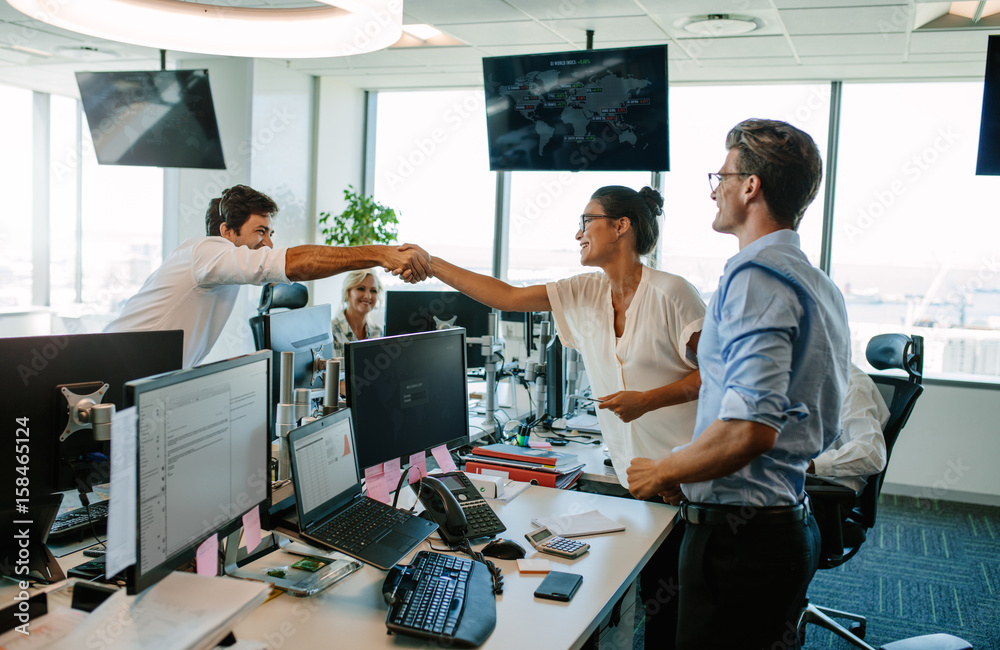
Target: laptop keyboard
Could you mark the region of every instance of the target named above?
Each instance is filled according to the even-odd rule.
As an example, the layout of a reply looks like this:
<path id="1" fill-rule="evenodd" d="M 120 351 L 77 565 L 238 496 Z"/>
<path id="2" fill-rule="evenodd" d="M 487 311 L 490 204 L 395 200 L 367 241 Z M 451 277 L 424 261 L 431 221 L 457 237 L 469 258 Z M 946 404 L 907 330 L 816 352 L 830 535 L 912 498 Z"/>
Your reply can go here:
<path id="1" fill-rule="evenodd" d="M 314 537 L 329 544 L 343 549 L 350 553 L 356 553 L 381 537 L 395 526 L 410 519 L 412 515 L 370 498 L 364 498 L 309 534 Z"/>

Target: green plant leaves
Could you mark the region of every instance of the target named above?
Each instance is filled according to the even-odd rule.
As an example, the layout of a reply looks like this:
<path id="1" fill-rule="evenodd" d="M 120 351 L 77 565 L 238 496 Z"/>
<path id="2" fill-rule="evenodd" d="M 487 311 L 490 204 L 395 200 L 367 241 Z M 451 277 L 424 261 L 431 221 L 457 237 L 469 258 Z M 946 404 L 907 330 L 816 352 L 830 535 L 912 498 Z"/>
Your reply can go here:
<path id="1" fill-rule="evenodd" d="M 395 242 L 398 234 L 398 214 L 394 209 L 381 205 L 370 196 L 364 196 L 354 191 L 353 185 L 343 191 L 347 206 L 340 215 L 332 215 L 327 212 L 321 212 L 317 223 L 324 224 L 322 231 L 327 245 L 350 246 L 373 244 L 390 244 Z"/>

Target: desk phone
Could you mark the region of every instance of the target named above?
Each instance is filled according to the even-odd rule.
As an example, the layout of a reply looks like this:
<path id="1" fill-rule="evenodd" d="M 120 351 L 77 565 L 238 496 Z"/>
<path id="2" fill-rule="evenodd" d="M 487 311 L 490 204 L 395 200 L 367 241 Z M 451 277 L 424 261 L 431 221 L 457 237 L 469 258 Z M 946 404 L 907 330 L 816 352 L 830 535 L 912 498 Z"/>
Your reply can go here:
<path id="1" fill-rule="evenodd" d="M 458 542 L 465 538 L 494 536 L 506 530 L 505 526 L 482 495 L 463 472 L 448 472 L 427 477 L 423 481 L 426 485 L 421 488 L 418 497 L 425 506 L 429 515 L 440 525 L 439 531 L 447 543 Z"/>

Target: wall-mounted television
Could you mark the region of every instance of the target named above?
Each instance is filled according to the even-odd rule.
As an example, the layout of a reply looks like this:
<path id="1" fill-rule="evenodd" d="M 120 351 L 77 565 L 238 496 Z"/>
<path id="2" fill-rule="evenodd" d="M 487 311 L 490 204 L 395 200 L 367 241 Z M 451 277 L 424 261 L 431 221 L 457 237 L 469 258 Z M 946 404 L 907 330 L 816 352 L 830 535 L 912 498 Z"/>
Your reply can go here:
<path id="1" fill-rule="evenodd" d="M 483 58 L 490 165 L 492 171 L 669 171 L 667 46 L 654 46 Z"/>
<path id="2" fill-rule="evenodd" d="M 1000 175 L 1000 35 L 990 35 L 988 41 L 979 145 L 976 171 L 976 175 Z"/>
<path id="3" fill-rule="evenodd" d="M 214 169 L 225 169 L 225 163 L 207 69 L 188 70 L 116 72 L 76 72 L 76 78 L 99 164 Z"/>

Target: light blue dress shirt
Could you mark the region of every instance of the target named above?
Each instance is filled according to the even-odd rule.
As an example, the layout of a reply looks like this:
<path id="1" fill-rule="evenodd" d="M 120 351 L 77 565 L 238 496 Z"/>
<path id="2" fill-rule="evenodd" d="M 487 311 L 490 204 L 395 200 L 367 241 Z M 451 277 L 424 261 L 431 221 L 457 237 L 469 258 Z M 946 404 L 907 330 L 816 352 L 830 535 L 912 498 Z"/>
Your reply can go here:
<path id="1" fill-rule="evenodd" d="M 697 350 L 702 379 L 694 440 L 717 419 L 760 422 L 779 431 L 775 446 L 743 468 L 721 479 L 681 485 L 686 498 L 692 502 L 757 506 L 794 505 L 802 500 L 807 463 L 838 437 L 840 406 L 847 384 L 850 355 L 850 339 L 843 296 L 828 276 L 812 266 L 800 249 L 798 233 L 783 229 L 758 239 L 729 260 L 708 309 Z"/>

